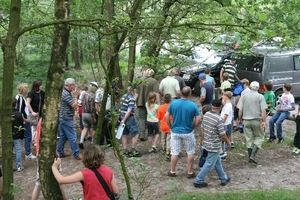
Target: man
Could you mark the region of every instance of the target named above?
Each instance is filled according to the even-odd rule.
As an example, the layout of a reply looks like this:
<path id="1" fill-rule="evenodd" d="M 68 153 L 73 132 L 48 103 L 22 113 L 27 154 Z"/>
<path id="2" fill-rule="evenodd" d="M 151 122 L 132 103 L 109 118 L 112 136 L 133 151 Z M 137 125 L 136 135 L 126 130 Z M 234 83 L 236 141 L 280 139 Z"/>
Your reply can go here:
<path id="1" fill-rule="evenodd" d="M 220 72 L 220 83 L 224 82 L 223 81 L 223 73 L 226 72 L 229 74 L 229 79 L 228 79 L 231 84 L 232 88 L 233 87 L 235 82 L 235 77 L 239 82 L 240 80 L 236 73 L 236 59 L 234 55 L 231 55 L 230 59 L 230 63 L 226 63 L 222 68 Z"/>
<path id="2" fill-rule="evenodd" d="M 135 109 L 135 100 L 136 88 L 131 84 L 127 87 L 128 92 L 122 96 L 120 101 L 121 105 L 120 107 L 121 111 L 120 121 L 121 119 L 120 125 L 125 124 L 125 127 L 123 132 L 122 139 L 123 154 L 132 157 L 136 157 L 140 156 L 140 154 L 136 149 L 137 142 L 139 137 L 139 130 L 138 125 L 134 117 Z M 132 138 L 131 150 L 130 152 L 127 148 L 127 140 L 129 133 L 131 134 Z"/>
<path id="3" fill-rule="evenodd" d="M 173 69 L 175 70 L 175 78 L 178 82 L 180 87 L 180 90 L 182 90 L 184 86 L 185 88 L 186 85 L 184 80 L 180 75 L 180 69 L 178 68 Z"/>
<path id="4" fill-rule="evenodd" d="M 142 83 L 138 86 L 137 91 L 138 97 L 136 103 L 137 108 L 136 111 L 136 119 L 138 123 L 139 129 L 140 140 L 142 141 L 146 141 L 147 135 L 145 134 L 146 126 L 147 113 L 145 105 L 148 99 L 148 94 L 152 91 L 156 93 L 157 95 L 156 101 L 158 105 L 160 104 L 159 85 L 157 81 L 153 78 L 154 72 L 152 69 L 147 69 L 145 72 L 145 76 L 146 78 L 142 80 Z"/>
<path id="5" fill-rule="evenodd" d="M 213 101 L 214 87 L 212 83 L 207 81 L 206 80 L 206 75 L 204 73 L 200 73 L 198 77 L 200 82 L 201 89 L 200 102 L 203 105 L 201 106 L 207 105 L 211 105 L 212 101 Z"/>
<path id="6" fill-rule="evenodd" d="M 266 112 L 267 106 L 265 101 L 264 96 L 258 93 L 259 83 L 254 80 L 250 85 L 251 91 L 246 94 L 242 96 L 238 106 L 239 110 L 239 123 L 244 125 L 244 133 L 246 141 L 246 145 L 248 150 L 249 162 L 252 163 L 258 164 L 255 158 L 256 154 L 261 146 L 264 140 L 264 133 L 263 129 L 266 125 Z"/>
<path id="7" fill-rule="evenodd" d="M 92 139 L 91 143 L 92 145 L 94 141 L 94 137 L 97 124 L 97 120 L 95 104 L 95 100 L 93 95 L 98 88 L 98 84 L 95 82 L 90 82 L 89 86 L 87 91 L 82 92 L 79 98 L 81 102 L 82 110 L 82 119 L 83 127 L 84 127 L 81 133 L 80 142 L 78 145 L 80 149 L 84 149 L 84 144 L 83 146 L 85 135 L 86 137 L 86 133 L 90 130 L 92 135 Z"/>
<path id="8" fill-rule="evenodd" d="M 163 96 L 168 93 L 171 95 L 172 99 L 176 99 L 180 97 L 181 96 L 180 92 L 180 88 L 179 83 L 175 78 L 175 71 L 174 69 L 170 69 L 168 72 L 168 73 L 167 77 L 162 80 L 159 85 L 159 93 Z"/>
<path id="9" fill-rule="evenodd" d="M 188 156 L 187 157 L 188 168 L 187 171 L 187 178 L 194 178 L 195 174 L 193 171 L 193 165 L 195 149 L 195 141 L 194 130 L 200 123 L 200 114 L 197 105 L 189 99 L 191 96 L 191 88 L 187 86 L 182 89 L 182 95 L 181 99 L 176 100 L 172 101 L 165 115 L 165 119 L 168 125 L 171 130 L 171 138 L 170 142 L 171 150 L 171 171 L 168 172 L 168 176 L 173 177 L 177 176 L 175 172 L 176 165 L 178 160 L 178 156 L 180 152 L 181 146 L 181 142 L 184 142 L 185 148 Z M 171 125 L 171 115 L 173 121 Z"/>
<path id="10" fill-rule="evenodd" d="M 110 146 L 112 145 L 112 141 L 111 136 L 112 138 L 111 132 L 112 128 L 111 123 L 109 119 L 110 118 L 111 104 L 111 98 L 110 94 L 108 94 L 106 103 L 105 108 L 105 116 L 103 121 L 102 128 L 100 134 L 100 145 L 104 145 L 106 139 L 107 144 L 105 145 Z M 103 87 L 99 87 L 97 91 L 96 90 L 95 103 L 96 109 L 98 113 L 100 112 L 101 104 L 103 100 L 104 94 L 105 82 L 104 79 L 101 85 Z"/>
<path id="11" fill-rule="evenodd" d="M 82 160 L 82 156 L 79 152 L 78 147 L 76 141 L 76 135 L 75 128 L 73 120 L 75 109 L 77 109 L 78 104 L 77 97 L 75 90 L 76 85 L 75 84 L 75 80 L 72 78 L 67 78 L 65 81 L 64 87 L 62 93 L 60 108 L 59 117 L 59 125 L 58 130 L 60 134 L 60 136 L 58 142 L 58 148 L 57 150 L 59 157 L 63 157 L 67 156 L 64 152 L 64 146 L 66 141 L 69 140 L 69 143 L 74 157 L 78 160 Z"/>
<path id="12" fill-rule="evenodd" d="M 221 182 L 221 185 L 224 186 L 230 181 L 230 177 L 225 174 L 222 166 L 221 157 L 219 156 L 221 147 L 221 141 L 223 140 L 227 145 L 228 149 L 230 149 L 231 145 L 225 133 L 223 120 L 220 115 L 220 112 L 222 108 L 222 100 L 214 100 L 212 103 L 212 110 L 205 113 L 201 127 L 201 131 L 202 133 L 200 143 L 207 152 L 208 153 L 204 164 L 194 181 L 194 186 L 198 188 L 208 187 L 208 184 L 204 182 L 205 178 L 210 171 L 215 168 Z"/>

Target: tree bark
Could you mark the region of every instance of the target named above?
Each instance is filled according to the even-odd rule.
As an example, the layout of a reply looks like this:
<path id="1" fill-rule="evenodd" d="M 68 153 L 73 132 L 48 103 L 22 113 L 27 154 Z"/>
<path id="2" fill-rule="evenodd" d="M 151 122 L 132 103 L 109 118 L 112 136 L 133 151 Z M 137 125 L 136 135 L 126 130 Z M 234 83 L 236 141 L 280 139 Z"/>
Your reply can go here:
<path id="1" fill-rule="evenodd" d="M 2 45 L 4 66 L 3 64 L 3 73 L 2 94 L 1 109 L 0 113 L 1 117 L 2 148 L 2 152 L 3 182 L 3 199 L 9 200 L 14 199 L 14 195 L 10 193 L 12 191 L 13 177 L 13 161 L 11 149 L 12 147 L 12 108 L 13 85 L 14 75 L 14 71 L 16 56 L 16 47 L 19 36 L 20 28 L 21 2 L 21 0 L 11 0 L 10 7 L 9 22 L 9 26 L 8 30 L 7 35 Z"/>
<path id="2" fill-rule="evenodd" d="M 71 41 L 72 52 L 71 50 L 72 54 L 72 57 L 73 61 L 75 64 L 75 69 L 78 70 L 82 70 L 80 58 L 80 53 L 78 41 L 77 37 L 75 38 Z"/>
<path id="3" fill-rule="evenodd" d="M 43 194 L 45 199 L 62 199 L 62 195 L 58 184 L 52 173 L 51 168 L 54 158 L 56 154 L 56 136 L 58 124 L 58 114 L 60 102 L 66 64 L 67 51 L 67 47 L 69 39 L 70 26 L 66 23 L 62 24 L 54 25 L 54 34 L 50 64 L 47 79 L 46 85 L 47 89 L 47 94 L 45 100 L 45 105 L 43 113 L 43 122 L 41 134 L 40 148 L 39 163 L 39 171 Z M 69 15 L 69 0 L 55 0 L 55 19 L 67 19 Z"/>

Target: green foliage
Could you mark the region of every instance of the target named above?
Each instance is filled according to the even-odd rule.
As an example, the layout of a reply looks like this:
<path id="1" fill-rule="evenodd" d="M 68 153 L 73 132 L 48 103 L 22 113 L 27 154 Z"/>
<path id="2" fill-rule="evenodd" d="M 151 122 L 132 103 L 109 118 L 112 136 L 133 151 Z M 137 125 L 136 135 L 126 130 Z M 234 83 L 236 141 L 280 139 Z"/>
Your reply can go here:
<path id="1" fill-rule="evenodd" d="M 16 194 L 20 191 L 24 190 L 25 188 L 13 183 L 10 184 L 11 187 L 9 188 L 11 188 L 9 192 L 11 195 L 15 195 Z"/>
<path id="2" fill-rule="evenodd" d="M 204 191 L 200 191 L 199 193 L 187 193 L 181 194 L 183 193 L 171 194 L 173 195 L 164 199 L 168 200 L 172 200 L 176 199 L 177 200 L 184 199 L 203 200 L 201 199 L 210 200 L 242 200 L 240 199 L 247 200 L 266 200 L 264 199 L 281 200 L 283 199 L 288 200 L 295 200 L 299 198 L 300 188 L 299 189 L 293 190 L 282 189 L 274 190 L 254 190 L 250 191 L 228 192 L 224 192 L 208 193 Z"/>

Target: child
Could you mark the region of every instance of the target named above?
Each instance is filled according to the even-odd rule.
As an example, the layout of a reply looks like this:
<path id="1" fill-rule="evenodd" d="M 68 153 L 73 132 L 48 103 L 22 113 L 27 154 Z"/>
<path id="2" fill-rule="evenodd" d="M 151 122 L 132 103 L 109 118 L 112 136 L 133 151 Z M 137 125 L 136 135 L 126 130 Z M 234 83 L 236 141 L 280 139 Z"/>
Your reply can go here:
<path id="1" fill-rule="evenodd" d="M 224 81 L 222 83 L 220 88 L 222 93 L 226 90 L 231 89 L 231 83 L 227 80 L 229 79 L 229 75 L 226 71 L 224 74 L 223 72 L 223 79 Z"/>
<path id="2" fill-rule="evenodd" d="M 109 198 L 102 186 L 102 185 L 96 175 L 92 169 L 96 169 L 102 176 L 109 189 L 115 196 L 118 192 L 118 187 L 115 180 L 113 172 L 110 168 L 103 165 L 104 161 L 104 153 L 98 145 L 91 145 L 84 150 L 83 157 L 83 163 L 86 168 L 73 174 L 69 176 L 64 177 L 59 173 L 58 168 L 61 163 L 61 159 L 56 157 L 52 166 L 52 170 L 53 174 L 58 182 L 58 183 L 63 184 L 68 184 L 77 182 L 81 182 L 83 190 L 84 199 L 109 199 Z"/>
<path id="3" fill-rule="evenodd" d="M 230 141 L 232 141 L 232 137 L 231 138 L 232 130 L 232 125 L 233 113 L 233 109 L 231 101 L 232 96 L 232 92 L 228 91 L 227 91 L 223 93 L 222 97 L 222 101 L 223 107 L 221 112 L 221 116 L 223 120 L 224 124 L 224 128 L 227 136 Z M 219 155 L 223 158 L 226 157 L 227 153 L 227 148 L 228 147 L 224 146 L 223 153 Z M 230 142 L 232 143 L 234 142 Z M 225 146 L 225 143 L 224 144 Z"/>
<path id="4" fill-rule="evenodd" d="M 37 165 L 37 175 L 35 183 L 35 186 L 32 193 L 32 197 L 31 200 L 38 200 L 40 195 L 41 190 L 42 190 L 40 181 L 39 172 L 39 164 L 38 159 L 40 143 L 39 144 L 40 138 L 41 128 L 42 122 L 42 118 L 40 118 L 38 124 L 37 123 L 36 136 L 36 147 Z M 60 189 L 62 194 L 63 200 L 67 200 L 68 199 L 66 195 L 65 191 L 62 185 L 60 185 Z M 61 174 L 61 166 L 59 170 Z"/>
<path id="5" fill-rule="evenodd" d="M 295 147 L 293 149 L 293 154 L 295 155 L 299 155 L 300 153 L 300 100 L 298 103 L 298 113 L 296 117 L 296 133 L 294 137 L 294 145 Z"/>
<path id="6" fill-rule="evenodd" d="M 160 123 L 160 129 L 164 134 L 162 137 L 162 139 L 163 149 L 166 155 L 166 161 L 170 162 L 171 157 L 170 154 L 170 130 L 166 122 L 165 117 L 164 117 L 169 106 L 171 101 L 171 95 L 167 93 L 168 94 L 165 94 L 163 98 L 164 104 L 159 107 L 157 111 L 156 117 L 159 119 Z"/>
<path id="7" fill-rule="evenodd" d="M 16 161 L 16 167 L 18 172 L 20 172 L 24 169 L 22 165 L 22 158 L 21 160 L 22 155 L 22 151 L 21 144 L 24 137 L 24 128 L 23 123 L 24 125 L 23 117 L 22 113 L 18 112 L 17 109 L 17 100 L 14 98 L 13 97 L 12 104 L 12 116 L 13 120 L 12 125 L 13 143 L 15 151 Z"/>
<path id="8" fill-rule="evenodd" d="M 271 81 L 266 81 L 264 84 L 264 88 L 267 90 L 264 92 L 264 96 L 267 106 L 269 107 L 266 110 L 268 115 L 270 113 L 274 110 L 275 106 L 276 98 L 274 92 L 272 91 L 273 85 Z"/>
<path id="9" fill-rule="evenodd" d="M 284 139 L 283 140 L 282 126 L 281 126 L 283 121 L 290 116 L 290 112 L 289 111 L 295 110 L 295 102 L 294 97 L 290 92 L 292 86 L 286 82 L 283 87 L 283 93 L 279 100 L 279 104 L 274 109 L 276 112 L 269 121 L 269 128 L 270 136 L 268 142 L 273 142 L 276 138 L 274 131 L 274 124 L 276 124 L 276 129 L 278 140 L 277 144 L 278 143 L 282 143 Z"/>
<path id="10" fill-rule="evenodd" d="M 159 136 L 159 131 L 158 118 L 156 118 L 156 114 L 158 109 L 158 104 L 156 104 L 156 93 L 154 92 L 150 92 L 148 96 L 148 100 L 145 105 L 147 112 L 147 127 L 148 133 L 149 145 L 150 147 L 148 151 L 149 153 L 154 152 L 155 154 L 158 150 L 156 146 Z M 152 144 L 152 148 L 151 146 Z"/>

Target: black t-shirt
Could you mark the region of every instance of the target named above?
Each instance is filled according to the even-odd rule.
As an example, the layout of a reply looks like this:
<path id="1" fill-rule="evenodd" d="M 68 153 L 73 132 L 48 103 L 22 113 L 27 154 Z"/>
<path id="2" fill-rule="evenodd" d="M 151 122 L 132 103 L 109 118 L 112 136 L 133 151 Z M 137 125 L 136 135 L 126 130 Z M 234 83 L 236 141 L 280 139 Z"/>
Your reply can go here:
<path id="1" fill-rule="evenodd" d="M 42 109 L 44 104 L 45 92 L 41 90 L 39 93 L 38 93 L 34 91 L 30 91 L 28 94 L 27 98 L 30 98 L 31 100 L 30 104 L 34 112 L 38 112 L 40 117 L 41 115 L 42 117 Z"/>
<path id="2" fill-rule="evenodd" d="M 23 139 L 24 137 L 24 128 L 23 130 L 24 126 L 23 117 L 22 113 L 19 112 L 15 109 L 13 109 L 12 112 L 12 116 L 13 120 L 12 125 L 12 129 L 13 139 Z"/>

